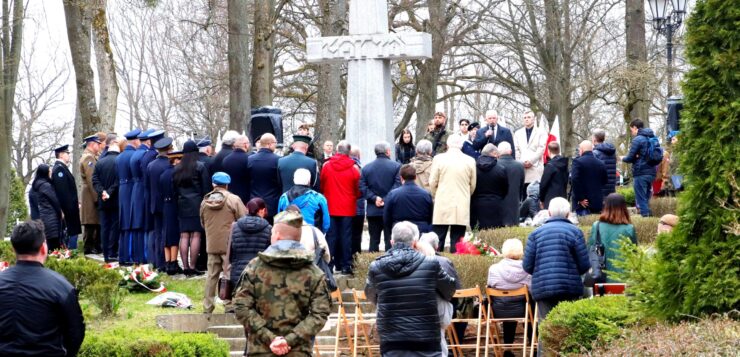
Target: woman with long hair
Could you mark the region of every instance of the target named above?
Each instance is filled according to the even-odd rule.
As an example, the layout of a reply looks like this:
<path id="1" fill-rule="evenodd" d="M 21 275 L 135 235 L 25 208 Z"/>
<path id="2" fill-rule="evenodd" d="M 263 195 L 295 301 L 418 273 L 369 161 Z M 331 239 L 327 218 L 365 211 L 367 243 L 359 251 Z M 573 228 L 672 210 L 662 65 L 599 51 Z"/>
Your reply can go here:
<path id="1" fill-rule="evenodd" d="M 396 161 L 402 164 L 408 164 L 412 158 L 416 155 L 415 148 L 413 141 L 413 135 L 409 129 L 404 129 L 395 147 L 396 157 Z"/>
<path id="2" fill-rule="evenodd" d="M 610 272 L 619 272 L 622 271 L 614 266 L 612 260 L 616 258 L 618 253 L 620 239 L 627 238 L 632 244 L 637 244 L 637 239 L 635 229 L 631 222 L 625 198 L 621 194 L 615 193 L 611 193 L 605 198 L 604 207 L 598 221 L 593 224 L 590 237 L 588 241 L 588 247 L 590 248 L 596 245 L 597 233 L 605 249 L 606 270 Z M 607 274 L 607 283 L 619 282 L 608 276 L 614 274 Z"/>
<path id="3" fill-rule="evenodd" d="M 230 279 L 235 288 L 244 269 L 251 260 L 256 257 L 258 253 L 265 250 L 271 243 L 271 231 L 272 227 L 265 218 L 268 212 L 265 202 L 260 198 L 252 198 L 246 205 L 247 211 L 247 215 L 239 219 L 232 227 L 231 237 L 229 245 L 229 251 L 228 255 L 231 266 Z"/>
<path id="4" fill-rule="evenodd" d="M 45 164 L 40 164 L 36 170 L 35 178 L 32 184 L 32 188 L 29 192 L 29 201 L 32 213 L 32 219 L 38 219 L 43 222 L 45 235 L 49 252 L 60 247 L 61 241 L 61 237 L 63 233 L 62 222 L 62 213 L 61 206 L 51 183 L 51 171 L 49 166 Z"/>
<path id="5" fill-rule="evenodd" d="M 189 140 L 183 145 L 183 156 L 181 162 L 175 167 L 173 177 L 173 184 L 175 191 L 175 197 L 177 202 L 180 233 L 179 249 L 185 275 L 201 275 L 204 273 L 196 270 L 195 266 L 201 243 L 201 237 L 203 230 L 200 220 L 200 207 L 203 197 L 212 189 L 208 171 L 202 163 L 198 161 L 198 149 L 195 141 Z"/>

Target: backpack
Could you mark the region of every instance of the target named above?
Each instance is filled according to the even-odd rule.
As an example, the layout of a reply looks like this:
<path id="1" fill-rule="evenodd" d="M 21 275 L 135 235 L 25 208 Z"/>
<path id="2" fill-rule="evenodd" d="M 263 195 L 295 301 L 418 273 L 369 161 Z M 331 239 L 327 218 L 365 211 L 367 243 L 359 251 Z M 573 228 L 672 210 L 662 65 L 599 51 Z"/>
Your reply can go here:
<path id="1" fill-rule="evenodd" d="M 658 138 L 654 137 L 649 137 L 648 142 L 647 151 L 645 156 L 647 163 L 651 166 L 657 166 L 662 162 L 663 158 L 663 150 L 660 145 Z"/>

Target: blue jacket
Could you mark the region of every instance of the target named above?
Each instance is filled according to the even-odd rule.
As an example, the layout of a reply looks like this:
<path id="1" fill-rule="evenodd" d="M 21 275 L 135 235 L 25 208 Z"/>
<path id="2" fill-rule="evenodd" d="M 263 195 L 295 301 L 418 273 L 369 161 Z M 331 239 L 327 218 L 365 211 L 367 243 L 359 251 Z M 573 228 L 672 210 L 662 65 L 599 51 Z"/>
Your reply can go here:
<path id="1" fill-rule="evenodd" d="M 281 158 L 268 149 L 260 149 L 257 153 L 250 156 L 248 162 L 249 176 L 251 180 L 250 185 L 250 199 L 258 197 L 263 199 L 267 205 L 268 213 L 268 217 L 273 217 L 277 212 L 278 201 L 282 193 L 281 188 L 280 178 L 278 170 L 278 160 Z"/>
<path id="2" fill-rule="evenodd" d="M 465 154 L 475 159 L 477 159 L 480 155 L 480 153 L 474 148 L 474 144 L 471 141 L 467 140 L 463 143 L 462 152 Z"/>
<path id="3" fill-rule="evenodd" d="M 148 205 L 150 215 L 157 214 L 162 214 L 164 205 L 162 194 L 161 194 L 159 185 L 160 177 L 165 170 L 171 166 L 167 157 L 168 156 L 159 156 L 147 166 L 147 172 L 146 176 L 148 180 L 149 196 L 150 200 Z"/>
<path id="4" fill-rule="evenodd" d="M 148 175 L 148 167 L 151 162 L 154 161 L 158 154 L 157 150 L 151 147 L 140 160 L 140 164 L 143 177 L 142 184 L 144 188 L 145 207 L 146 211 L 145 220 L 145 227 L 146 231 L 154 230 L 154 216 L 148 213 L 151 211 L 151 189 L 152 191 L 151 181 Z"/>
<path id="5" fill-rule="evenodd" d="M 119 217 L 120 231 L 131 230 L 131 201 L 133 185 L 130 163 L 131 156 L 135 153 L 135 149 L 133 145 L 127 145 L 124 151 L 119 154 L 116 158 L 116 163 L 119 182 Z"/>
<path id="6" fill-rule="evenodd" d="M 141 144 L 137 150 L 132 155 L 129 162 L 131 175 L 133 182 L 131 196 L 131 229 L 138 230 L 145 230 L 146 221 L 146 202 L 144 176 L 141 166 L 141 161 L 142 159 L 149 149 L 147 145 Z"/>
<path id="7" fill-rule="evenodd" d="M 571 173 L 573 200 L 575 206 L 578 202 L 585 199 L 589 201 L 589 210 L 593 213 L 600 212 L 603 206 L 603 199 L 602 188 L 607 182 L 607 175 L 605 165 L 589 151 L 584 153 L 573 161 Z"/>
<path id="8" fill-rule="evenodd" d="M 229 191 L 239 196 L 245 206 L 250 199 L 250 181 L 248 168 L 249 154 L 243 150 L 239 149 L 234 149 L 232 153 L 225 157 L 220 165 L 223 171 L 229 175 L 231 179 L 231 183 L 229 186 Z"/>
<path id="9" fill-rule="evenodd" d="M 399 173 L 401 164 L 390 159 L 384 154 L 379 154 L 377 158 L 361 169 L 360 189 L 362 196 L 364 196 L 367 202 L 366 214 L 368 217 L 383 216 L 383 207 L 377 207 L 375 203 L 376 197 L 384 198 L 391 190 L 400 186 L 400 178 Z"/>
<path id="10" fill-rule="evenodd" d="M 588 271 L 591 267 L 583 234 L 581 230 L 566 219 L 560 218 L 550 218 L 544 225 L 536 229 L 529 235 L 523 259 L 523 270 L 532 275 L 531 293 L 535 301 L 546 299 L 567 299 L 580 297 L 583 293 L 583 284 L 580 276 Z"/>
<path id="11" fill-rule="evenodd" d="M 638 129 L 638 133 L 632 141 L 628 154 L 624 157 L 623 162 L 630 163 L 632 164 L 632 171 L 633 177 L 640 176 L 649 176 L 656 177 L 656 167 L 648 164 L 646 154 L 648 150 L 649 142 L 649 138 L 654 137 L 655 136 L 652 129 L 648 128 Z"/>
<path id="12" fill-rule="evenodd" d="M 311 189 L 307 186 L 300 185 L 296 185 L 285 193 L 280 196 L 278 205 L 277 212 L 282 212 L 291 204 L 298 206 L 301 210 L 303 217 L 305 223 L 315 226 L 326 233 L 330 227 L 330 217 L 326 198 L 321 194 Z M 320 219 L 321 226 L 317 226 L 316 222 L 316 218 Z"/>
<path id="13" fill-rule="evenodd" d="M 595 146 L 593 153 L 595 157 L 603 162 L 606 168 L 608 181 L 603 187 L 602 190 L 604 198 L 610 194 L 616 192 L 616 177 L 617 169 L 616 148 L 610 143 L 600 143 Z"/>
<path id="14" fill-rule="evenodd" d="M 433 214 L 433 202 L 431 194 L 426 190 L 422 188 L 412 181 L 407 181 L 401 186 L 391 191 L 385 198 L 384 221 L 387 231 L 390 231 L 394 224 L 403 221 L 409 221 L 417 225 L 421 233 L 430 232 Z"/>
<path id="15" fill-rule="evenodd" d="M 357 201 L 356 217 L 360 215 L 364 219 L 366 211 L 366 202 L 365 198 L 361 196 Z M 355 157 L 352 157 L 353 161 L 354 161 L 357 168 L 361 171 L 362 169 L 362 165 L 360 159 Z"/>

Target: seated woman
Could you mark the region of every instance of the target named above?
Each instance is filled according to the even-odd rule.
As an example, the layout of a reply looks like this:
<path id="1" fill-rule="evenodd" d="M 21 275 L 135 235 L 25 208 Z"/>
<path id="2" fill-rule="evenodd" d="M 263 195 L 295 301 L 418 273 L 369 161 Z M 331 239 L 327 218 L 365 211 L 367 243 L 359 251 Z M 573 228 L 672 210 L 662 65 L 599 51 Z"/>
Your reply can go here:
<path id="1" fill-rule="evenodd" d="M 624 237 L 628 239 L 634 244 L 638 244 L 635 229 L 631 222 L 625 198 L 621 194 L 613 193 L 607 196 L 604 203 L 604 207 L 598 221 L 593 224 L 588 242 L 589 250 L 595 245 L 597 232 L 599 233 L 601 241 L 605 249 L 604 253 L 607 273 L 607 282 L 610 283 L 620 282 L 611 278 L 609 272 L 621 272 L 621 270 L 615 267 L 612 260 L 616 258 L 618 253 L 619 245 L 618 241 Z"/>
<path id="2" fill-rule="evenodd" d="M 523 245 L 521 241 L 517 239 L 507 239 L 502 246 L 502 254 L 504 259 L 493 265 L 489 269 L 487 283 L 488 287 L 500 290 L 516 290 L 526 285 L 528 288 L 531 284 L 531 275 L 525 272 L 522 267 Z M 493 313 L 496 318 L 517 318 L 525 316 L 526 299 L 523 297 L 502 297 L 493 299 Z M 515 338 L 517 323 L 516 321 L 506 321 L 502 323 L 503 325 L 503 343 L 508 344 L 513 343 Z M 506 350 L 503 356 L 514 356 L 513 352 Z"/>

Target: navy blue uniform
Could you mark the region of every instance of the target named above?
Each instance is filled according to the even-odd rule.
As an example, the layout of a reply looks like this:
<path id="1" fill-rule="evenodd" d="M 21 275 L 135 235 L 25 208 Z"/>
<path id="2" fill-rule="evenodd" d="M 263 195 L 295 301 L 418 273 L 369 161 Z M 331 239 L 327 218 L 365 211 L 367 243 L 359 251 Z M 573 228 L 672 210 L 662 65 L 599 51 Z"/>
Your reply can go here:
<path id="1" fill-rule="evenodd" d="M 131 197 L 131 226 L 132 238 L 131 253 L 133 262 L 138 263 L 146 263 L 145 244 L 146 203 L 144 178 L 142 169 L 140 164 L 141 160 L 148 150 L 148 146 L 141 144 L 137 150 L 132 155 L 129 162 L 131 174 L 133 182 Z"/>
<path id="2" fill-rule="evenodd" d="M 250 198 L 260 197 L 265 201 L 268 211 L 268 216 L 265 218 L 272 223 L 272 218 L 277 212 L 279 198 L 282 194 L 281 190 L 280 177 L 278 171 L 278 162 L 280 157 L 268 149 L 260 149 L 257 153 L 249 157 L 248 163 L 249 177 L 251 178 L 250 187 Z"/>
<path id="3" fill-rule="evenodd" d="M 300 168 L 307 169 L 311 174 L 311 181 L 309 185 L 318 191 L 317 162 L 313 159 L 300 152 L 295 151 L 289 155 L 279 159 L 278 164 L 278 169 L 282 186 L 282 193 L 284 193 L 294 186 L 293 176 L 296 170 Z"/>
<path id="4" fill-rule="evenodd" d="M 174 166 L 170 165 L 164 169 L 160 176 L 159 181 L 159 193 L 161 197 L 163 226 L 162 229 L 163 242 L 165 247 L 178 246 L 180 235 L 178 213 L 177 204 L 173 182 Z"/>
<path id="5" fill-rule="evenodd" d="M 80 221 L 79 202 L 77 192 L 77 188 L 74 177 L 65 164 L 60 161 L 56 161 L 53 167 L 52 176 L 52 183 L 63 213 L 64 213 L 64 221 L 67 231 L 67 237 L 75 237 L 82 232 Z"/>
<path id="6" fill-rule="evenodd" d="M 133 145 L 127 145 L 124 151 L 117 156 L 116 160 L 119 182 L 119 221 L 120 227 L 119 250 L 119 261 L 122 263 L 128 263 L 132 262 L 131 257 L 131 207 L 133 184 L 131 173 L 130 162 L 131 157 L 134 153 L 135 149 Z"/>
<path id="7" fill-rule="evenodd" d="M 165 263 L 163 251 L 164 246 L 163 237 L 164 224 L 163 219 L 163 202 L 162 195 L 160 191 L 160 179 L 163 172 L 171 166 L 166 155 L 160 155 L 148 164 L 145 175 L 149 194 L 148 208 L 147 215 L 152 217 L 153 225 L 150 230 L 151 238 L 148 242 L 147 247 L 149 253 L 150 261 L 157 267 L 164 267 Z"/>
<path id="8" fill-rule="evenodd" d="M 113 151 L 109 151 L 99 159 L 95 167 L 92 178 L 93 186 L 98 195 L 98 207 L 100 215 L 101 227 L 101 238 L 103 254 L 106 261 L 118 255 L 117 247 L 120 226 L 119 225 L 119 179 L 116 164 L 116 159 L 120 153 Z M 103 191 L 107 192 L 109 196 L 108 200 L 103 201 L 101 197 Z"/>

